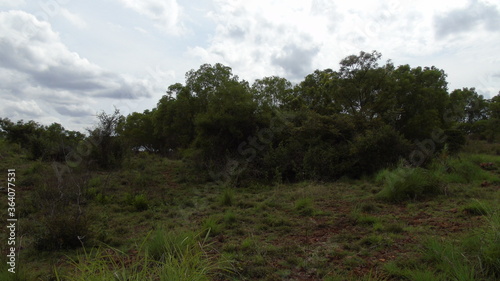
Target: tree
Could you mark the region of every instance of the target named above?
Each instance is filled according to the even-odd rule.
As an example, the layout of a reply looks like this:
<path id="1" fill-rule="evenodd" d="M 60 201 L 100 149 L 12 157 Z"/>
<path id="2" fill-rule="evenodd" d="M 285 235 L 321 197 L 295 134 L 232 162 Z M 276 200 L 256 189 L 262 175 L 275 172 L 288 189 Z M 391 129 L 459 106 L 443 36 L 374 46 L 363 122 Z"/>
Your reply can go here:
<path id="1" fill-rule="evenodd" d="M 201 65 L 198 70 L 191 70 L 186 73 L 186 84 L 185 86 L 192 96 L 196 97 L 197 105 L 196 111 L 201 112 L 206 109 L 210 96 L 214 95 L 219 88 L 225 83 L 231 81 L 235 82 L 238 81 L 238 77 L 233 75 L 230 67 L 218 63 L 214 65 L 206 64 Z"/>
<path id="2" fill-rule="evenodd" d="M 54 123 L 48 126 L 44 126 L 32 120 L 25 123 L 22 119 L 15 123 L 14 123 L 7 118 L 4 119 L 0 119 L 0 127 L 2 131 L 2 134 L 9 142 L 18 144 L 28 152 L 28 157 L 33 160 L 37 160 L 39 159 L 45 161 L 49 160 L 60 161 L 64 161 L 65 157 L 77 144 L 84 137 L 81 133 L 73 131 L 68 131 L 58 123 Z"/>
<path id="3" fill-rule="evenodd" d="M 164 154 L 189 147 L 192 143 L 195 137 L 195 117 L 200 111 L 197 101 L 197 97 L 192 96 L 190 89 L 178 83 L 169 87 L 167 94 L 160 99 L 152 116 L 155 138 L 159 143 L 159 151 Z"/>
<path id="4" fill-rule="evenodd" d="M 490 101 L 488 105 L 489 109 L 490 116 L 491 118 L 500 119 L 500 91 L 499 94 L 493 97 Z"/>
<path id="5" fill-rule="evenodd" d="M 340 112 L 342 109 L 339 103 L 335 103 L 335 88 L 338 84 L 339 80 L 338 74 L 330 69 L 321 70 L 317 70 L 313 73 L 306 76 L 304 80 L 295 89 L 296 95 L 296 99 L 292 101 L 292 109 L 297 110 L 311 110 L 320 114 L 326 115 Z"/>
<path id="6" fill-rule="evenodd" d="M 111 115 L 103 112 L 97 115 L 98 123 L 94 129 L 87 129 L 89 135 L 88 139 L 93 145 L 93 150 L 91 154 L 92 160 L 96 161 L 99 168 L 106 169 L 112 169 L 120 166 L 125 156 L 126 150 L 123 141 L 119 136 L 119 129 L 125 121 L 125 117 L 121 115 L 119 110 L 117 108 Z"/>
<path id="7" fill-rule="evenodd" d="M 262 79 L 257 79 L 252 85 L 251 90 L 255 100 L 258 104 L 259 107 L 264 108 L 275 109 L 283 107 L 286 103 L 290 101 L 293 91 L 293 85 L 287 79 L 275 76 L 265 77 Z"/>
<path id="8" fill-rule="evenodd" d="M 217 163 L 222 160 L 227 156 L 236 153 L 238 146 L 248 138 L 253 135 L 257 127 L 257 122 L 255 113 L 257 108 L 257 103 L 253 100 L 248 83 L 244 82 L 230 81 L 226 81 L 212 94 L 208 100 L 206 111 L 197 115 L 195 120 L 196 130 L 195 147 L 201 150 L 203 159 L 209 163 Z"/>
<path id="9" fill-rule="evenodd" d="M 448 101 L 446 75 L 443 70 L 438 69 L 434 67 L 420 67 L 412 68 L 408 65 L 402 65 L 395 69 L 394 73 L 395 85 L 396 106 L 395 108 L 398 113 L 395 117 L 395 128 L 405 136 L 408 140 L 426 139 L 431 137 L 433 131 L 438 128 L 446 129 L 451 124 L 446 124 L 445 119 L 446 108 Z"/>
<path id="10" fill-rule="evenodd" d="M 159 151 L 160 147 L 160 142 L 154 133 L 153 116 L 155 111 L 146 110 L 142 113 L 134 112 L 128 115 L 123 123 L 121 123 L 118 129 L 120 135 L 126 140 L 127 146 L 135 150 L 143 150 L 151 152 L 155 152 Z"/>
<path id="11" fill-rule="evenodd" d="M 460 90 L 458 89 L 453 91 L 450 95 L 450 104 L 451 110 L 455 111 L 457 115 L 459 122 L 471 124 L 480 120 L 485 120 L 489 117 L 488 106 L 488 101 L 484 99 L 484 97 L 476 92 L 474 88 L 464 88 Z"/>

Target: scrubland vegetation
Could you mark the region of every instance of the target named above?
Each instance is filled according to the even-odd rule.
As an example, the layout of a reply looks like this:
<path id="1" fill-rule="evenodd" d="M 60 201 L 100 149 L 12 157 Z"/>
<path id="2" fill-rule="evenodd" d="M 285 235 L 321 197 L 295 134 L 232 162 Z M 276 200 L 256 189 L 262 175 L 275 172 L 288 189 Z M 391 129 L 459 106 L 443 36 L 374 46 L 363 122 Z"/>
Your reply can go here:
<path id="1" fill-rule="evenodd" d="M 434 67 L 395 66 L 389 62 L 379 67 L 380 53 L 362 53 L 341 60 L 339 71 L 317 70 L 295 86 L 280 77 L 267 77 L 250 84 L 232 74 L 230 68 L 219 64 L 202 66 L 187 73 L 185 84 L 173 84 L 154 109 L 122 116 L 119 112 L 99 114 L 95 127 L 89 128 L 85 134 L 66 130 L 59 124 L 44 126 L 32 121 L 0 120 L 0 153 L 2 170 L 16 168 L 16 187 L 18 272 L 14 274 L 5 271 L 6 263 L 2 261 L 1 280 L 498 280 L 500 276 L 500 142 L 500 96 L 485 100 L 472 87 L 448 92 L 445 72 Z M 7 236 L 2 231 L 2 260 L 7 257 Z M 7 211 L 7 200 L 2 196 L 0 207 Z M 0 186 L 6 186 L 5 177 L 0 179 Z"/>

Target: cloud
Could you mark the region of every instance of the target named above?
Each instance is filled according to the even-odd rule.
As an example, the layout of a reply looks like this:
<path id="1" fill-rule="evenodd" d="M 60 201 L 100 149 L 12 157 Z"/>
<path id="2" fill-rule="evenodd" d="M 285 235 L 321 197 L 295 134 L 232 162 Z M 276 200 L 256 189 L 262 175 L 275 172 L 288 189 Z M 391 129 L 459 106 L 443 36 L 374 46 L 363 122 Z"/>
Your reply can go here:
<path id="1" fill-rule="evenodd" d="M 75 14 L 64 8 L 61 8 L 60 12 L 63 17 L 69 22 L 73 25 L 81 29 L 86 28 L 88 24 L 87 23 L 86 21 L 82 19 L 79 15 Z"/>
<path id="2" fill-rule="evenodd" d="M 272 57 L 272 63 L 278 65 L 284 69 L 288 76 L 293 78 L 291 79 L 300 79 L 307 75 L 310 71 L 312 67 L 312 61 L 315 55 L 317 55 L 319 48 L 315 47 L 310 49 L 295 45 L 288 45 L 283 48 L 282 52 L 280 52 Z"/>
<path id="3" fill-rule="evenodd" d="M 206 16 L 216 24 L 214 33 L 206 46 L 200 45 L 190 48 L 189 54 L 198 57 L 204 62 L 213 63 L 219 62 L 231 66 L 236 74 L 243 74 L 242 78 L 249 80 L 261 78 L 264 76 L 279 75 L 295 80 L 302 79 L 304 75 L 314 70 L 313 62 L 320 50 L 323 36 L 337 19 L 329 17 L 334 13 L 332 4 L 328 6 L 331 10 L 325 9 L 326 1 L 300 1 L 296 0 L 285 3 L 278 1 L 242 1 L 219 0 L 214 2 L 214 7 Z M 322 7 L 327 11 L 320 15 Z"/>
<path id="4" fill-rule="evenodd" d="M 492 32 L 496 32 L 500 31 L 500 12 L 496 6 L 476 0 L 471 0 L 468 5 L 462 8 L 457 8 L 440 15 L 435 16 L 434 20 L 435 36 L 441 39 L 454 34 L 458 34 L 472 31 L 480 28 Z"/>
<path id="5" fill-rule="evenodd" d="M 43 116 L 44 112 L 39 105 L 37 101 L 33 100 L 25 100 L 16 102 L 9 100 L 4 100 L 2 106 L 3 104 L 2 112 L 8 116 L 25 116 L 29 118 L 37 118 Z"/>
<path id="6" fill-rule="evenodd" d="M 119 75 L 105 70 L 72 52 L 62 43 L 57 33 L 53 31 L 49 23 L 39 21 L 32 15 L 22 11 L 10 11 L 8 12 L 0 12 L 0 62 L 0 68 L 3 73 L 20 73 L 25 77 L 24 82 L 33 87 L 39 87 L 53 90 L 55 94 L 59 92 L 69 91 L 77 95 L 101 97 L 110 97 L 118 99 L 134 99 L 151 95 L 136 81 L 130 81 Z M 20 89 L 17 85 L 16 90 Z"/>
<path id="7" fill-rule="evenodd" d="M 149 18 L 154 21 L 156 27 L 172 35 L 180 35 L 185 32 L 185 28 L 180 19 L 182 11 L 181 7 L 176 0 L 119 0 L 128 8 L 132 9 L 138 13 Z"/>
<path id="8" fill-rule="evenodd" d="M 235 72 L 245 79 L 250 80 L 272 75 L 284 76 L 293 82 L 297 82 L 316 69 L 335 68 L 343 57 L 364 51 L 379 50 L 385 55 L 400 54 L 407 57 L 418 57 L 432 55 L 446 47 L 445 43 L 436 41 L 433 35 L 432 22 L 432 12 L 435 8 L 444 9 L 442 4 L 428 2 L 415 6 L 409 1 L 340 1 L 312 0 L 271 1 L 215 0 L 213 9 L 206 16 L 216 24 L 215 32 L 209 38 L 208 42 L 190 48 L 188 54 L 199 58 L 204 62 L 213 63 L 220 62 L 232 67 Z"/>
<path id="9" fill-rule="evenodd" d="M 25 1 L 23 0 L 11 1 L 13 0 L 0 0 L 0 6 L 9 7 L 11 8 L 24 6 L 25 5 Z"/>
<path id="10" fill-rule="evenodd" d="M 74 105 L 70 105 L 68 106 L 59 106 L 55 107 L 55 110 L 60 114 L 64 116 L 75 117 L 87 117 L 91 116 L 95 114 L 95 112 L 91 110 L 87 107 L 78 106 Z"/>

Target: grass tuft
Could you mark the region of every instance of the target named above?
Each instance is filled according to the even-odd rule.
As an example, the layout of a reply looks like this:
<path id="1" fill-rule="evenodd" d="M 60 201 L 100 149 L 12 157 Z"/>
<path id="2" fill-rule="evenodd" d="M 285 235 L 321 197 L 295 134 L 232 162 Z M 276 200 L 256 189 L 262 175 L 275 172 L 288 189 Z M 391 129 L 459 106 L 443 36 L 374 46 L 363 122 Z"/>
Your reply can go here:
<path id="1" fill-rule="evenodd" d="M 429 196 L 443 193 L 442 183 L 439 177 L 432 171 L 417 167 L 418 168 L 403 167 L 399 167 L 391 172 L 383 171 L 384 185 L 382 190 L 377 195 L 377 197 L 391 202 L 400 202 L 406 200 L 415 200 L 424 198 Z M 377 176 L 378 178 L 382 176 Z"/>
<path id="2" fill-rule="evenodd" d="M 295 204 L 295 210 L 300 214 L 304 216 L 310 216 L 314 214 L 315 212 L 314 208 L 313 207 L 313 202 L 311 198 L 301 198 L 297 200 L 296 200 L 294 206 Z"/>

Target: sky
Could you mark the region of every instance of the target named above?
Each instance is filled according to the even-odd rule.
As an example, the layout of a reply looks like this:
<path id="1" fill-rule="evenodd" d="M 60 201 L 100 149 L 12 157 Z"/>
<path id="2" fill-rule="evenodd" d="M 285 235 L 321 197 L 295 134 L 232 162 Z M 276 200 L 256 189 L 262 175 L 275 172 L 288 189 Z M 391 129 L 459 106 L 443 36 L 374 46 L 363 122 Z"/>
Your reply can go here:
<path id="1" fill-rule="evenodd" d="M 232 68 L 232 73 L 249 82 L 269 76 L 280 76 L 297 83 L 316 69 L 339 69 L 340 60 L 350 55 L 376 50 L 383 55 L 381 63 L 391 60 L 395 65 L 435 66 L 446 71 L 449 91 L 472 86 L 487 99 L 499 94 L 500 88 L 500 0 L 407 1 L 359 0 L 296 0 L 280 1 L 258 0 L 98 0 L 0 0 L 0 117 L 14 120 L 34 120 L 45 125 L 56 122 L 71 130 L 85 131 L 96 123 L 96 115 L 103 111 L 110 113 L 116 108 L 124 115 L 154 108 L 170 84 L 185 82 L 185 73 L 206 63 L 221 63 Z"/>

